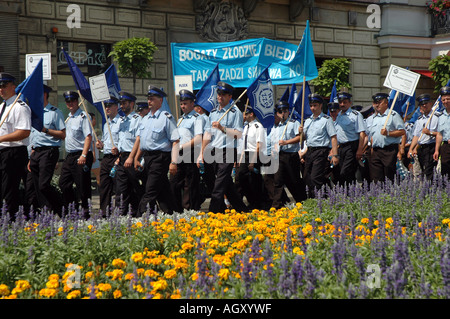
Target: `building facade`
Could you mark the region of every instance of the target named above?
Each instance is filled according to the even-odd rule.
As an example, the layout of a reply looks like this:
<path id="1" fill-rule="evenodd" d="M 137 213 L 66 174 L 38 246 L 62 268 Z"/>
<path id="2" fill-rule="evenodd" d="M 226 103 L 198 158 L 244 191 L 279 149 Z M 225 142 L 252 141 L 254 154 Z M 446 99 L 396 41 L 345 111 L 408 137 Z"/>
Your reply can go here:
<path id="1" fill-rule="evenodd" d="M 370 104 L 372 94 L 381 91 L 389 92 L 387 88 L 383 87 L 384 78 L 391 63 L 423 74 L 416 90 L 418 94 L 433 91 L 434 83 L 428 71 L 428 61 L 439 54 L 446 54 L 450 46 L 450 35 L 445 22 L 435 23 L 426 10 L 426 0 L 367 1 L 315 0 L 191 0 L 187 1 L 167 0 L 84 0 L 62 1 L 38 0 L 5 0 L 0 3 L 1 40 L 3 44 L 0 48 L 0 70 L 12 73 L 23 81 L 25 74 L 25 55 L 31 53 L 51 52 L 52 79 L 47 83 L 58 92 L 51 97 L 51 102 L 66 112 L 61 94 L 67 90 L 75 88 L 61 51 L 62 47 L 69 52 L 86 77 L 103 73 L 112 62 L 108 55 L 115 42 L 133 37 L 148 37 L 158 46 L 151 69 L 152 79 L 137 79 L 136 92 L 139 100 L 145 100 L 147 86 L 151 83 L 164 88 L 169 94 L 169 104 L 175 108 L 170 46 L 171 42 L 220 42 L 262 37 L 299 44 L 307 21 L 309 19 L 312 42 L 318 66 L 326 59 L 345 57 L 351 60 L 350 84 L 355 104 L 365 105 Z M 132 78 L 120 77 L 121 89 L 133 92 Z M 277 98 L 284 92 L 286 86 L 276 86 Z"/>

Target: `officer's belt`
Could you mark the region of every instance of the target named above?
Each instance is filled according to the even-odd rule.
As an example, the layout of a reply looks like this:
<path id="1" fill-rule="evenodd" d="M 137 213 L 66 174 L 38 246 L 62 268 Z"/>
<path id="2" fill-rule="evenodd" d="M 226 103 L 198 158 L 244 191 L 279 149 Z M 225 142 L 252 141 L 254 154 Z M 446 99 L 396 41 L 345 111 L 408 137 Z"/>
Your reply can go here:
<path id="1" fill-rule="evenodd" d="M 38 152 L 41 151 L 55 149 L 59 149 L 59 146 L 42 146 L 40 147 L 34 147 L 32 148 L 33 150 Z"/>

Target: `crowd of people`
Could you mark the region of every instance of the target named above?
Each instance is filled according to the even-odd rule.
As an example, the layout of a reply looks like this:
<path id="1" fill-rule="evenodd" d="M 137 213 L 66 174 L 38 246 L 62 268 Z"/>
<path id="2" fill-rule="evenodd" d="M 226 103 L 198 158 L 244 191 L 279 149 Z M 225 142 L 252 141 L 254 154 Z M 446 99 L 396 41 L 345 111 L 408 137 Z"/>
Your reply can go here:
<path id="1" fill-rule="evenodd" d="M 314 92 L 307 97 L 312 115 L 303 120 L 292 118 L 288 101 L 280 100 L 274 104 L 274 125 L 268 129 L 259 122 L 253 105 L 246 105 L 242 112 L 233 100 L 234 87 L 222 81 L 217 84 L 217 106 L 211 110 L 197 104 L 195 94 L 187 89 L 179 91 L 179 103 L 183 114 L 177 119 L 162 105 L 167 93 L 152 84 L 148 87 L 147 102 L 137 102 L 136 97 L 128 92 L 120 92 L 120 99 L 113 96 L 104 102 L 106 119 L 101 133 L 94 130 L 95 116 L 86 112 L 83 99 L 76 91 L 66 91 L 63 95 L 69 114 L 65 121 L 61 111 L 48 102 L 52 89 L 44 84 L 44 110 L 42 131 L 38 131 L 31 126 L 31 112 L 29 106 L 15 94 L 16 79 L 4 71 L 0 76 L 0 95 L 4 100 L 0 107 L 0 194 L 8 212 L 14 214 L 22 203 L 18 195 L 21 182 L 25 185 L 26 201 L 39 209 L 46 208 L 59 215 L 72 204 L 82 209 L 87 219 L 89 215 L 89 200 L 92 194 L 90 173 L 94 172 L 99 186 L 100 210 L 104 216 L 110 207 L 117 207 L 138 217 L 147 211 L 160 210 L 168 214 L 190 210 L 200 210 L 206 196 L 210 197 L 208 212 L 223 212 L 230 208 L 245 212 L 255 209 L 281 208 L 292 199 L 298 203 L 315 196 L 315 191 L 326 185 L 348 185 L 364 179 L 370 182 L 380 182 L 386 179 L 394 180 L 398 162 L 430 179 L 436 171 L 436 164 L 440 161 L 440 173 L 444 175 L 450 172 L 450 87 L 443 87 L 440 91 L 444 112 L 436 112 L 429 94 L 422 94 L 417 99 L 421 115 L 413 125 L 389 106 L 389 95 L 384 92 L 372 95 L 373 105 L 360 111 L 352 105 L 352 95 L 347 92 L 338 92 L 336 100 L 325 105 L 324 98 Z M 63 141 L 67 155 L 63 160 L 57 189 L 52 182 Z M 203 184 L 208 191 L 208 196 L 201 188 Z M 99 160 L 99 151 L 104 154 Z"/>

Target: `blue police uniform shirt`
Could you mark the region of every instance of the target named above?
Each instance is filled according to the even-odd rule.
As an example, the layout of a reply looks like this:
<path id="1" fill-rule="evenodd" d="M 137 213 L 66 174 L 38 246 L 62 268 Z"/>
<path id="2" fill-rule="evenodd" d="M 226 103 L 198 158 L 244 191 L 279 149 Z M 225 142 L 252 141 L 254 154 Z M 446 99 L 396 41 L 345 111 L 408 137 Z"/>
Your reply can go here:
<path id="1" fill-rule="evenodd" d="M 291 120 L 279 123 L 274 129 L 275 131 L 273 135 L 272 142 L 272 148 L 274 147 L 275 143 L 278 144 L 282 137 L 287 124 L 287 127 L 284 135 L 283 140 L 289 140 L 299 135 L 299 131 L 300 123 L 292 118 Z M 295 143 L 291 144 L 283 145 L 279 147 L 279 151 L 288 152 L 297 152 L 301 149 L 299 143 Z"/>
<path id="2" fill-rule="evenodd" d="M 405 145 L 411 144 L 413 137 L 414 127 L 415 127 L 414 123 L 405 123 L 406 139 Z"/>
<path id="3" fill-rule="evenodd" d="M 387 136 L 381 135 L 381 129 L 383 128 L 386 121 L 387 115 L 389 112 L 389 108 L 382 114 L 377 113 L 373 118 L 372 124 L 369 129 L 370 135 L 372 139 L 372 147 L 378 147 L 383 148 L 389 145 L 396 144 L 400 144 L 402 137 L 397 137 Z M 405 129 L 405 126 L 402 118 L 396 111 L 392 111 L 386 126 L 386 131 L 391 131 Z"/>
<path id="4" fill-rule="evenodd" d="M 183 144 L 189 142 L 195 135 L 195 126 L 197 119 L 199 115 L 194 111 L 196 110 L 192 110 L 191 112 L 187 114 L 183 114 L 178 121 L 177 128 L 178 126 L 178 132 L 180 136 L 180 144 Z"/>
<path id="5" fill-rule="evenodd" d="M 199 115 L 196 120 L 194 127 L 194 135 L 200 135 L 204 134 L 206 123 L 208 119 L 208 115 L 204 114 L 199 114 Z"/>
<path id="6" fill-rule="evenodd" d="M 422 134 L 423 127 L 424 129 L 426 125 L 427 125 L 427 128 L 432 132 L 436 132 L 437 130 L 439 119 L 441 113 L 435 112 L 433 116 L 430 115 L 432 114 L 431 110 L 428 115 L 425 116 L 423 113 L 416 121 L 414 127 L 414 131 L 413 136 L 420 137 L 418 144 L 423 145 L 435 143 L 435 137 L 427 134 Z M 431 116 L 431 121 L 427 124 L 429 120 Z"/>
<path id="7" fill-rule="evenodd" d="M 66 127 L 64 120 L 63 113 L 57 108 L 49 103 L 44 109 L 43 116 L 43 121 L 44 127 L 49 129 L 56 130 L 64 130 Z M 38 131 L 32 127 L 31 132 L 31 143 L 30 143 L 33 148 L 46 146 L 57 147 L 61 146 L 62 140 L 50 135 L 43 132 Z"/>
<path id="8" fill-rule="evenodd" d="M 119 141 L 117 147 L 120 152 L 131 152 L 135 142 L 136 138 L 137 130 L 142 117 L 133 111 L 127 116 L 123 116 L 120 118 L 119 133 Z"/>
<path id="9" fill-rule="evenodd" d="M 304 131 L 308 147 L 331 147 L 331 137 L 336 135 L 337 133 L 331 117 L 322 113 L 314 119 L 313 115 L 305 120 L 304 127 Z"/>
<path id="10" fill-rule="evenodd" d="M 70 112 L 66 125 L 66 129 L 65 148 L 68 153 L 82 151 L 84 147 L 84 143 L 85 139 L 88 135 L 92 135 L 92 130 L 87 116 L 90 116 L 80 109 L 79 109 L 72 115 Z"/>
<path id="11" fill-rule="evenodd" d="M 118 114 L 112 119 L 108 118 L 107 120 L 109 124 L 110 129 L 108 129 L 106 121 L 103 127 L 103 136 L 102 134 L 103 150 L 104 154 L 110 154 L 112 153 L 112 149 L 114 146 L 117 148 L 119 140 L 119 133 L 121 121 L 120 120 L 120 115 Z M 111 141 L 111 136 L 112 134 L 112 137 L 113 141 Z M 111 134 L 108 132 L 112 131 L 111 132 Z"/>
<path id="12" fill-rule="evenodd" d="M 450 115 L 445 108 L 444 110 L 439 118 L 437 131 L 442 134 L 443 139 L 441 140 L 445 141 L 449 141 L 450 139 Z"/>
<path id="13" fill-rule="evenodd" d="M 161 110 L 161 107 L 153 115 L 150 111 L 141 121 L 136 135 L 140 137 L 140 149 L 144 151 L 157 151 L 170 152 L 172 148 L 172 143 L 180 139 L 175 120 L 169 112 Z"/>
<path id="14" fill-rule="evenodd" d="M 366 131 L 364 119 L 361 113 L 350 108 L 345 112 L 340 111 L 335 121 L 335 125 L 337 133 L 337 139 L 339 144 L 341 144 L 353 141 L 359 140 L 359 134 Z"/>
<path id="15" fill-rule="evenodd" d="M 212 127 L 212 123 L 218 121 L 231 106 L 231 104 L 229 104 L 221 109 L 217 108 L 212 109 L 208 118 L 205 125 L 205 131 L 211 133 L 211 147 L 216 148 L 237 148 L 237 141 L 232 137 L 227 136 L 226 134 L 219 130 Z M 224 127 L 237 130 L 241 132 L 243 131 L 243 115 L 241 111 L 234 105 L 233 107 L 224 117 L 219 123 Z"/>

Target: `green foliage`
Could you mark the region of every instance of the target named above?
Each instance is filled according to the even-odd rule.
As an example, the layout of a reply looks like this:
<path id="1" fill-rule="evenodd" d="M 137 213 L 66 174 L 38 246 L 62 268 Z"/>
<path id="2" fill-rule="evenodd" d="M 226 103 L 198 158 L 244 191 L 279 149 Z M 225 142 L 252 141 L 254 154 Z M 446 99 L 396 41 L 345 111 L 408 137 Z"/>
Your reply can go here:
<path id="1" fill-rule="evenodd" d="M 153 61 L 154 52 L 158 49 L 150 39 L 146 38 L 132 38 L 117 42 L 113 47 L 113 49 L 109 54 L 118 64 L 118 69 L 122 76 L 133 76 L 133 82 L 135 85 L 136 78 L 150 78 L 151 76 L 149 69 Z"/>
<path id="2" fill-rule="evenodd" d="M 350 65 L 351 62 L 345 58 L 336 58 L 324 61 L 322 65 L 318 71 L 318 77 L 310 82 L 315 86 L 315 93 L 325 97 L 330 96 L 333 85 L 335 79 L 338 92 L 341 87 L 351 88 L 351 84 L 349 83 Z"/>
<path id="3" fill-rule="evenodd" d="M 429 61 L 429 69 L 432 73 L 433 80 L 435 81 L 435 85 L 434 92 L 439 92 L 440 88 L 446 85 L 450 78 L 450 55 L 441 55 Z"/>

